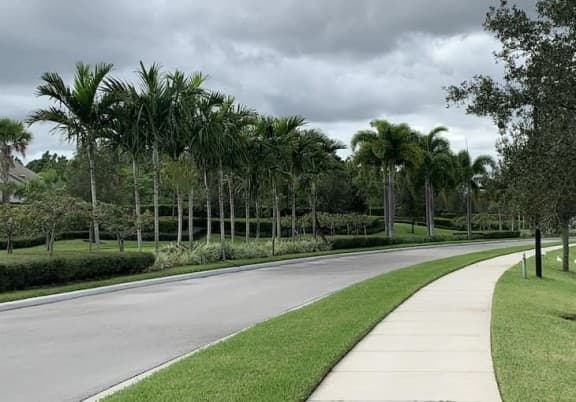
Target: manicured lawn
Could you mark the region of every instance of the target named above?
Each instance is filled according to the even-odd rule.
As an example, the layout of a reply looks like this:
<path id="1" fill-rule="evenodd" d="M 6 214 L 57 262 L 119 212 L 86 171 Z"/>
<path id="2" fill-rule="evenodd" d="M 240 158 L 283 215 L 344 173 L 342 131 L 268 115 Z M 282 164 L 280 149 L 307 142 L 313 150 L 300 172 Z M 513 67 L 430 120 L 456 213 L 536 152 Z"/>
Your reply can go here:
<path id="1" fill-rule="evenodd" d="M 560 270 L 560 263 L 556 259 L 560 251 L 547 254 L 544 260 L 543 280 L 534 278 L 533 260 L 529 261 L 530 279 L 522 280 L 519 265 L 504 274 L 497 285 L 494 299 L 492 331 L 493 339 L 493 356 L 498 381 L 504 402 L 546 401 L 555 402 L 574 402 L 576 398 L 576 272 L 565 273 Z M 572 316 L 575 320 L 567 320 L 564 316 Z M 573 260 L 576 250 L 571 249 Z"/>
<path id="2" fill-rule="evenodd" d="M 261 401 L 265 402 L 304 401 L 331 368 L 375 325 L 403 301 L 423 286 L 445 274 L 485 259 L 528 248 L 520 246 L 481 252 L 424 263 L 383 275 L 354 285 L 304 308 L 288 313 L 260 324 L 230 339 L 203 350 L 145 379 L 141 382 L 109 397 L 106 401 Z"/>

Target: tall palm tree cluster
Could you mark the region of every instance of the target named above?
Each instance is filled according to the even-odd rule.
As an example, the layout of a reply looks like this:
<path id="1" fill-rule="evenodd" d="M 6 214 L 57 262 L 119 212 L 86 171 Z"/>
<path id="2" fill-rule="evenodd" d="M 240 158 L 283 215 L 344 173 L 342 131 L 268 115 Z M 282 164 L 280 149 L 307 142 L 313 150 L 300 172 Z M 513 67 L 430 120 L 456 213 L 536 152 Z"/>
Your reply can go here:
<path id="1" fill-rule="evenodd" d="M 424 213 L 428 236 L 433 237 L 435 233 L 434 221 L 435 207 L 435 196 L 449 189 L 458 189 L 465 195 L 467 218 L 467 235 L 471 238 L 472 222 L 472 201 L 474 193 L 478 191 L 490 168 L 495 169 L 495 163 L 490 156 L 482 155 L 473 160 L 466 149 L 456 154 L 450 149 L 449 142 L 440 135 L 448 131 L 446 127 L 438 127 L 426 134 L 419 133 L 406 124 L 393 124 L 384 120 L 374 120 L 370 123 L 371 129 L 359 131 L 352 137 L 351 146 L 354 151 L 353 162 L 359 169 L 370 172 L 381 180 L 384 210 L 384 217 L 386 235 L 393 238 L 397 204 L 396 195 L 397 186 L 396 177 L 400 174 L 403 178 L 403 184 L 413 191 L 423 190 L 425 203 Z"/>
<path id="2" fill-rule="evenodd" d="M 290 191 L 292 220 L 291 237 L 296 237 L 296 191 L 305 192 L 309 200 L 316 234 L 316 185 L 321 177 L 331 170 L 338 160 L 335 152 L 344 146 L 317 130 L 305 128 L 306 120 L 298 116 L 274 118 L 260 115 L 248 108 L 235 102 L 235 98 L 204 88 L 206 77 L 199 73 L 189 75 L 180 71 L 164 72 L 157 63 L 147 67 L 141 62 L 134 82 L 114 78 L 111 74 L 113 66 L 109 64 L 89 65 L 78 63 L 72 85 L 67 85 L 58 73 L 45 73 L 36 93 L 53 101 L 52 106 L 35 111 L 28 119 L 29 124 L 44 121 L 55 123 L 54 130 L 62 133 L 87 155 L 89 166 L 92 209 L 96 212 L 98 200 L 94 161 L 97 152 L 105 146 L 122 153 L 131 159 L 138 246 L 142 246 L 142 210 L 139 181 L 143 162 L 151 161 L 153 173 L 154 248 L 159 251 L 159 203 L 161 180 L 167 181 L 176 192 L 178 221 L 177 243 L 182 243 L 186 198 L 188 203 L 188 239 L 192 246 L 195 191 L 206 191 L 207 243 L 212 240 L 212 200 L 209 194 L 216 193 L 223 258 L 225 235 L 225 199 L 230 203 L 231 241 L 234 241 L 235 228 L 234 201 L 241 191 L 245 200 L 246 238 L 250 238 L 250 222 L 251 210 L 259 222 L 264 200 L 269 201 L 273 217 L 273 237 L 280 237 L 280 191 Z M 99 229 L 98 214 L 93 211 L 92 226 L 95 244 L 99 245 Z"/>

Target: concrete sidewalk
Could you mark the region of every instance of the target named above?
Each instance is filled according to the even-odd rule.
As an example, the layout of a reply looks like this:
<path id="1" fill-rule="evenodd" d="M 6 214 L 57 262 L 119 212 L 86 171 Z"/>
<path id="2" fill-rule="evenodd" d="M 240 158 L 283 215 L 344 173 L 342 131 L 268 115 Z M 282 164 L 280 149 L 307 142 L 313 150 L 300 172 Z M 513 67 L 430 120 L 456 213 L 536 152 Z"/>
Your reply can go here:
<path id="1" fill-rule="evenodd" d="M 332 370 L 311 397 L 310 401 L 483 401 L 501 401 L 493 369 L 491 354 L 490 330 L 492 297 L 496 282 L 507 269 L 521 260 L 522 252 L 481 262 L 447 275 L 420 290 L 382 321 Z"/>

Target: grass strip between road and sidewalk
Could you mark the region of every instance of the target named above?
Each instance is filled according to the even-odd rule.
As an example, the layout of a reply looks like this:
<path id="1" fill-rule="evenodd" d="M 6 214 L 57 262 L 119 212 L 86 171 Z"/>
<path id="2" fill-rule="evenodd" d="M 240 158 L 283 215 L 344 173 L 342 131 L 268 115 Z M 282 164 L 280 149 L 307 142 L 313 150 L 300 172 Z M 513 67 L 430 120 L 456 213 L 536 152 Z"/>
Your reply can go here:
<path id="1" fill-rule="evenodd" d="M 435 243 L 431 242 L 423 243 L 401 244 L 379 247 L 363 248 L 359 249 L 333 250 L 327 251 L 284 255 L 280 256 L 256 258 L 241 260 L 231 260 L 224 262 L 218 262 L 201 265 L 191 265 L 176 267 L 158 271 L 147 272 L 136 274 L 119 276 L 105 279 L 71 283 L 66 285 L 60 285 L 5 292 L 0 293 L 0 303 L 14 301 L 75 291 L 140 281 L 145 280 L 219 269 L 270 262 L 291 260 L 300 258 L 333 255 L 360 252 L 364 252 L 413 247 L 439 247 L 457 244 L 479 243 L 486 242 L 485 240 L 478 240 L 476 241 L 451 241 Z"/>
<path id="2" fill-rule="evenodd" d="M 547 253 L 544 259 L 543 280 L 534 277 L 534 258 L 528 260 L 529 279 L 522 279 L 520 264 L 506 272 L 497 283 L 493 302 L 492 339 L 493 360 L 501 394 L 505 402 L 541 401 L 546 402 L 572 402 L 576 400 L 575 380 L 576 374 L 576 272 L 561 272 L 561 263 L 556 259 L 562 254 L 561 250 Z M 570 251 L 574 255 L 575 249 Z"/>
<path id="3" fill-rule="evenodd" d="M 421 288 L 444 275 L 477 262 L 509 253 L 527 250 L 530 246 L 515 246 L 441 259 L 416 265 L 381 275 L 349 287 L 305 307 L 287 313 L 254 326 L 229 339 L 202 350 L 106 398 L 107 402 L 184 401 L 304 401 L 338 361 L 379 322 L 400 304 Z"/>

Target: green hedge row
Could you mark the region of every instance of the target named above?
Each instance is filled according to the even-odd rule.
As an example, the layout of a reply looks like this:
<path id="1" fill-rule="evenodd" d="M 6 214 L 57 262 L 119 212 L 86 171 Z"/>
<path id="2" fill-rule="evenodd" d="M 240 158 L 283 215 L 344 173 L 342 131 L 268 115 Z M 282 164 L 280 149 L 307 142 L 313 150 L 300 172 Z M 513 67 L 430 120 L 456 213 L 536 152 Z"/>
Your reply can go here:
<path id="1" fill-rule="evenodd" d="M 25 238 L 17 238 L 13 239 L 12 244 L 14 249 L 21 248 L 25 248 L 37 246 L 45 244 L 47 238 L 43 237 Z M 0 240 L 0 250 L 5 250 L 7 247 L 7 240 Z"/>
<path id="2" fill-rule="evenodd" d="M 467 240 L 467 232 L 455 232 L 453 236 L 437 236 L 430 238 L 426 237 L 396 238 L 391 239 L 384 237 L 363 237 L 337 238 L 332 241 L 332 249 L 347 249 L 362 248 L 386 246 L 390 245 L 412 243 L 417 243 L 438 242 L 460 240 Z M 520 237 L 520 232 L 504 231 L 498 232 L 478 232 L 472 233 L 472 240 L 491 239 L 507 239 Z"/>
<path id="3" fill-rule="evenodd" d="M 348 249 L 363 248 L 376 247 L 400 244 L 414 243 L 437 242 L 452 240 L 455 238 L 451 237 L 441 237 L 437 236 L 432 238 L 423 237 L 421 238 L 413 238 L 408 239 L 396 238 L 391 239 L 386 237 L 361 237 L 337 238 L 331 241 L 332 245 L 332 249 L 338 250 L 339 249 Z"/>
<path id="4" fill-rule="evenodd" d="M 64 256 L 46 257 L 36 257 L 16 262 L 0 262 L 0 291 L 9 291 L 26 289 L 34 287 L 64 284 L 79 281 L 99 279 L 116 276 L 132 274 L 143 272 L 154 264 L 155 258 L 152 253 L 125 252 L 121 253 L 77 254 Z"/>
<path id="5" fill-rule="evenodd" d="M 492 231 L 490 232 L 471 232 L 473 239 L 495 239 L 516 238 L 521 238 L 521 231 Z M 458 231 L 453 233 L 454 235 L 460 237 L 467 237 L 467 231 Z"/>

